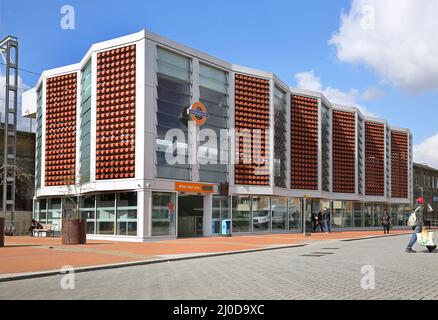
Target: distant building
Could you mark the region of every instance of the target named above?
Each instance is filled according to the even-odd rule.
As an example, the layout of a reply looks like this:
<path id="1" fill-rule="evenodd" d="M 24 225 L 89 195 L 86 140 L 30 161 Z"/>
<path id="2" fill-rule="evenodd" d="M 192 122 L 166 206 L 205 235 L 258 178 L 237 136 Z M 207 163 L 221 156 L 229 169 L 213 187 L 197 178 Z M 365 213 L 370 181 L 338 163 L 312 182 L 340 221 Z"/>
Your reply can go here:
<path id="1" fill-rule="evenodd" d="M 419 197 L 423 197 L 425 202 L 430 204 L 434 211 L 431 213 L 426 213 L 426 219 L 438 219 L 438 169 L 430 167 L 425 164 L 413 163 L 413 178 L 414 182 L 413 193 L 413 197 L 414 201 Z"/>

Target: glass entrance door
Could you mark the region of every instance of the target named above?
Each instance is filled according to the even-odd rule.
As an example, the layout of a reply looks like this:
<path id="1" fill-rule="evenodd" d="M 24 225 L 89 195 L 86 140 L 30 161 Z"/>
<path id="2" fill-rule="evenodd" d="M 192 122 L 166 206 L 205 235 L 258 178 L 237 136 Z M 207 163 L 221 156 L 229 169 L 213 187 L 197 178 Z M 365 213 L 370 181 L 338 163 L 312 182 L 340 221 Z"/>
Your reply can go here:
<path id="1" fill-rule="evenodd" d="M 178 237 L 193 237 L 202 236 L 203 218 L 203 196 L 197 195 L 178 195 Z"/>

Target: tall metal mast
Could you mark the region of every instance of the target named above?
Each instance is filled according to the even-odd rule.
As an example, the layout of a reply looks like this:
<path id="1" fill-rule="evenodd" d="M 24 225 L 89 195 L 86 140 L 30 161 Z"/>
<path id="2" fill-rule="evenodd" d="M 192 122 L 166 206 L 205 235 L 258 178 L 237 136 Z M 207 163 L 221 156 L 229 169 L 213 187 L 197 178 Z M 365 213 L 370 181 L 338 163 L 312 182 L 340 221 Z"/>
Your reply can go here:
<path id="1" fill-rule="evenodd" d="M 16 145 L 17 123 L 18 97 L 18 38 L 9 36 L 0 42 L 0 53 L 3 59 L 5 66 L 6 73 L 5 91 L 4 124 L 4 133 L 3 137 L 4 141 L 3 168 L 2 166 L 3 176 L 3 215 L 6 220 L 6 213 L 11 211 L 11 223 L 14 219 L 15 207 L 16 167 Z"/>

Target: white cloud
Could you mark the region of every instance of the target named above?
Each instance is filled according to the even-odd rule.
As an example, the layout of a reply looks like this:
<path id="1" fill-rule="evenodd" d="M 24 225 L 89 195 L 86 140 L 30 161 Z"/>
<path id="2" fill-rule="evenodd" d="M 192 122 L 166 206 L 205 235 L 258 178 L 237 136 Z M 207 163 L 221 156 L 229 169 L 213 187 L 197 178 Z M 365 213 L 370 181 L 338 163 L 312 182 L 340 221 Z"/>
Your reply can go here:
<path id="1" fill-rule="evenodd" d="M 296 84 L 297 88 L 320 92 L 331 102 L 333 103 L 351 106 L 354 106 L 360 109 L 363 114 L 367 116 L 371 116 L 375 117 L 376 115 L 362 106 L 358 104 L 357 100 L 360 98 L 360 92 L 356 89 L 351 89 L 348 91 L 343 91 L 337 88 L 329 87 L 331 86 L 324 87 L 319 77 L 315 75 L 314 70 L 309 71 L 297 73 L 295 75 Z"/>
<path id="2" fill-rule="evenodd" d="M 438 131 L 436 134 L 428 138 L 422 142 L 418 144 L 413 146 L 413 157 L 415 162 L 421 163 L 425 163 L 433 167 L 438 168 Z"/>
<path id="3" fill-rule="evenodd" d="M 338 59 L 343 62 L 364 64 L 372 68 L 383 80 L 412 93 L 438 89 L 438 43 L 437 39 L 438 21 L 438 0 L 353 0 L 349 12 L 341 14 L 341 23 L 340 28 L 328 42 L 336 47 Z"/>
<path id="4" fill-rule="evenodd" d="M 18 89 L 19 87 L 18 96 L 18 102 L 17 125 L 17 130 L 26 131 L 30 131 L 30 121 L 32 121 L 32 131 L 35 131 L 35 120 L 31 120 L 27 118 L 24 118 L 20 115 L 22 114 L 21 110 L 22 110 L 21 96 L 22 92 L 27 91 L 30 87 L 26 85 L 20 77 L 18 77 Z M 0 70 L 0 104 L 1 122 L 4 123 L 4 114 L 5 94 L 6 76 L 2 74 L 2 70 Z M 12 101 L 11 97 L 10 99 L 11 103 Z"/>
<path id="5" fill-rule="evenodd" d="M 374 87 L 370 87 L 362 93 L 362 99 L 367 100 L 375 100 L 380 98 L 384 96 L 384 92 L 378 88 Z"/>

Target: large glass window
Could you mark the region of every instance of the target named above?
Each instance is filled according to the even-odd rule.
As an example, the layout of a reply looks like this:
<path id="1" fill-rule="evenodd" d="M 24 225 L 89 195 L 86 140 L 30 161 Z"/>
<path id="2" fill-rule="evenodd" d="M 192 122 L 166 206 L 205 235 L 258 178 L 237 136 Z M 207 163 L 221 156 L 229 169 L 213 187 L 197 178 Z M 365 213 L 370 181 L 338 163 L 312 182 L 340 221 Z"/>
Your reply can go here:
<path id="1" fill-rule="evenodd" d="M 364 227 L 372 227 L 373 225 L 373 218 L 372 209 L 372 205 L 368 203 L 366 203 L 365 202 L 363 211 L 364 213 Z"/>
<path id="2" fill-rule="evenodd" d="M 36 174 L 35 172 L 36 187 L 39 188 L 41 187 L 41 171 L 42 165 L 41 167 L 42 161 L 42 119 L 43 115 L 42 110 L 42 90 L 40 87 L 37 92 L 37 119 L 36 142 Z"/>
<path id="3" fill-rule="evenodd" d="M 223 196 L 213 195 L 212 204 L 213 204 L 212 215 L 212 233 L 215 234 L 221 233 L 222 220 L 231 218 L 230 211 L 229 200 L 230 202 L 230 197 L 226 196 Z"/>
<path id="4" fill-rule="evenodd" d="M 383 214 L 384 210 L 384 205 L 374 205 L 373 209 L 374 217 L 373 222 L 374 220 L 374 227 L 381 226 L 381 218 Z"/>
<path id="5" fill-rule="evenodd" d="M 53 199 L 49 199 L 49 204 L 47 214 L 47 223 L 55 225 L 55 231 L 60 231 L 61 229 L 61 199 L 59 198 L 51 198 Z"/>
<path id="6" fill-rule="evenodd" d="M 128 192 L 126 193 L 121 193 L 117 194 L 117 229 L 116 235 L 137 236 L 137 192 Z"/>
<path id="7" fill-rule="evenodd" d="M 186 111 L 191 102 L 191 63 L 190 59 L 161 48 L 157 48 L 157 133 L 157 137 L 156 141 L 157 147 L 156 153 L 157 159 L 157 177 L 162 178 L 185 180 L 190 180 L 190 166 L 188 163 L 188 148 L 187 144 L 188 134 L 188 116 Z M 185 162 L 182 164 L 169 164 L 166 160 L 166 153 L 171 152 L 168 146 L 174 146 L 178 143 L 184 150 Z M 177 129 L 183 130 L 185 136 L 184 141 L 178 141 L 176 137 L 168 138 L 172 140 L 166 140 L 166 132 L 171 129 Z"/>
<path id="8" fill-rule="evenodd" d="M 251 197 L 247 196 L 233 196 L 232 201 L 232 232 L 251 232 Z"/>
<path id="9" fill-rule="evenodd" d="M 154 192 L 152 194 L 152 236 L 176 236 L 176 193 Z"/>
<path id="10" fill-rule="evenodd" d="M 342 227 L 345 228 L 352 228 L 353 226 L 353 202 L 348 201 L 344 201 L 346 202 L 343 202 L 344 209 L 342 217 Z"/>
<path id="11" fill-rule="evenodd" d="M 85 196 L 80 198 L 80 215 L 82 219 L 86 219 L 87 229 L 87 234 L 95 234 L 95 227 L 96 223 L 95 222 L 96 218 L 95 197 L 93 196 Z"/>
<path id="12" fill-rule="evenodd" d="M 199 149 L 199 153 L 198 157 L 201 162 L 199 169 L 200 181 L 215 182 L 219 183 L 227 180 L 227 163 L 221 164 L 221 153 L 224 160 L 228 160 L 228 138 L 221 140 L 220 130 L 228 129 L 228 76 L 226 72 L 220 70 L 204 64 L 200 63 L 200 100 L 204 105 L 208 112 L 208 119 L 202 127 L 202 131 L 209 129 L 215 132 L 216 136 L 216 141 L 211 143 L 216 145 L 216 147 L 202 145 Z"/>
<path id="13" fill-rule="evenodd" d="M 301 203 L 301 199 L 297 198 L 289 198 L 288 201 L 288 207 L 289 225 L 289 229 L 291 230 L 295 229 L 300 230 L 302 229 L 302 222 Z"/>
<path id="14" fill-rule="evenodd" d="M 354 227 L 358 228 L 362 228 L 363 226 L 363 204 L 361 203 L 354 203 Z"/>
<path id="15" fill-rule="evenodd" d="M 266 231 L 270 230 L 271 219 L 270 200 L 270 196 L 253 196 L 252 199 L 253 226 L 253 231 Z"/>
<path id="16" fill-rule="evenodd" d="M 286 230 L 287 214 L 288 214 L 287 209 L 287 202 L 288 198 L 284 197 L 272 197 L 271 200 L 272 223 L 272 230 Z"/>
<path id="17" fill-rule="evenodd" d="M 275 86 L 274 89 L 274 178 L 275 186 L 286 188 L 286 131 L 286 93 Z"/>
<path id="18" fill-rule="evenodd" d="M 81 123 L 80 156 L 80 178 L 82 182 L 90 182 L 90 143 L 91 121 L 91 85 L 92 81 L 91 72 L 91 59 L 82 71 L 82 77 L 81 82 L 82 86 L 81 97 L 82 95 L 81 106 Z"/>
<path id="19" fill-rule="evenodd" d="M 343 202 L 341 201 L 333 201 L 333 207 L 331 219 L 331 227 L 336 228 L 341 228 L 342 224 L 341 223 L 344 210 Z"/>
<path id="20" fill-rule="evenodd" d="M 97 229 L 96 233 L 104 235 L 114 235 L 115 228 L 115 198 L 115 194 L 101 194 L 97 196 Z"/>

